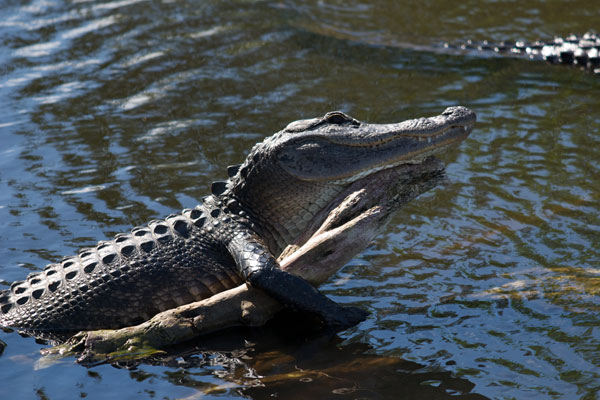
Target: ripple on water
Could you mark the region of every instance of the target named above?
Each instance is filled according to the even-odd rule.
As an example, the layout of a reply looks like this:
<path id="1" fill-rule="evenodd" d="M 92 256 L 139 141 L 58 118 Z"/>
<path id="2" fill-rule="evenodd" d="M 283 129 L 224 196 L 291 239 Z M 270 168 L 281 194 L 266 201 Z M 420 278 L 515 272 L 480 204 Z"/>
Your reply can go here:
<path id="1" fill-rule="evenodd" d="M 445 371 L 468 379 L 477 392 L 496 398 L 594 398 L 600 379 L 600 182 L 598 81 L 575 70 L 526 61 L 436 54 L 405 45 L 414 43 L 428 45 L 456 37 L 500 35 L 533 35 L 543 26 L 569 31 L 575 28 L 553 2 L 519 2 L 510 7 L 494 1 L 450 7 L 438 0 L 410 8 L 402 2 L 317 2 L 92 0 L 30 1 L 2 7 L 0 26 L 0 131 L 0 224 L 2 285 L 109 235 L 195 204 L 207 191 L 211 181 L 224 177 L 226 165 L 239 163 L 253 144 L 295 119 L 317 116 L 336 108 L 373 123 L 437 114 L 449 105 L 462 104 L 477 110 L 478 126 L 461 147 L 445 156 L 449 182 L 405 208 L 369 250 L 351 263 L 322 289 L 341 302 L 355 303 L 372 311 L 370 319 L 343 334 L 348 342 L 324 344 L 298 359 L 316 371 L 307 382 L 317 391 L 317 377 L 327 376 L 314 360 L 331 349 L 359 343 L 360 352 L 402 357 L 417 362 L 421 370 Z M 10 343 L 1 359 L 0 380 L 15 383 L 15 398 L 31 396 L 31 382 L 36 382 L 39 397 L 109 396 L 134 397 L 147 389 L 150 396 L 185 397 L 227 386 L 226 375 L 214 376 L 211 367 L 181 368 L 143 366 L 131 374 L 108 367 L 88 370 L 66 363 L 41 372 L 33 370 L 33 360 L 18 354 L 36 354 L 39 346 L 16 335 L 2 333 Z M 596 14 L 593 2 L 576 1 L 569 8 L 580 25 Z M 400 393 L 411 378 L 386 383 L 389 393 Z M 259 364 L 275 351 L 269 340 L 268 351 L 243 360 Z M 353 392 L 355 385 L 335 382 L 338 396 Z M 423 379 L 423 387 L 445 387 L 446 379 Z M 275 379 L 253 376 L 272 393 Z M 360 389 L 369 384 L 368 376 L 352 377 Z M 283 358 L 297 360 L 286 343 Z M 292 372 L 305 367 L 293 363 Z M 240 396 L 233 388 L 227 395 Z"/>

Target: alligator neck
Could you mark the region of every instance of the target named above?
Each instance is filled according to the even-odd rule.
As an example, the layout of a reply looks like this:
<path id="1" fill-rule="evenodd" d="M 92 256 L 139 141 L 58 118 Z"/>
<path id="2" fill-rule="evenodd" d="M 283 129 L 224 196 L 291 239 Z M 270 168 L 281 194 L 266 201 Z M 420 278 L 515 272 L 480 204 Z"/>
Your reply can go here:
<path id="1" fill-rule="evenodd" d="M 267 180 L 260 182 L 256 182 L 235 193 L 235 197 L 246 214 L 252 225 L 252 229 L 263 239 L 273 254 L 277 256 L 284 250 L 287 245 L 294 242 L 321 209 L 325 208 L 333 198 L 343 190 L 343 186 L 333 185 L 316 185 L 312 182 L 293 181 L 286 185 L 279 185 Z"/>

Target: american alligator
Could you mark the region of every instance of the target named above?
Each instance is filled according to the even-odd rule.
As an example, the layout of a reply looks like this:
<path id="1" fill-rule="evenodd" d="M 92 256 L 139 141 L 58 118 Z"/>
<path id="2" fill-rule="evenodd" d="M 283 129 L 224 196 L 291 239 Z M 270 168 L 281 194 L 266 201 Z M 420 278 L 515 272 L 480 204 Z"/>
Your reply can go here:
<path id="1" fill-rule="evenodd" d="M 502 55 L 517 57 L 524 57 L 536 60 L 542 60 L 554 64 L 572 65 L 596 74 L 600 74 L 600 35 L 590 31 L 582 35 L 570 35 L 564 38 L 559 37 L 546 41 L 537 41 L 529 43 L 522 41 L 504 41 L 496 43 L 490 42 L 486 40 L 478 42 L 470 40 L 466 42 L 458 44 L 445 43 L 445 47 L 449 49 L 459 49 L 464 51 L 487 52 L 492 52 Z"/>
<path id="2" fill-rule="evenodd" d="M 196 207 L 117 235 L 113 240 L 99 242 L 95 247 L 81 249 L 78 254 L 49 265 L 0 293 L 0 325 L 36 331 L 84 330 L 127 326 L 139 323 L 164 310 L 203 299 L 246 282 L 264 291 L 289 307 L 317 314 L 327 326 L 337 330 L 354 325 L 365 318 L 366 313 L 360 309 L 342 306 L 325 297 L 307 282 L 278 268 L 276 258 L 311 220 L 315 214 L 351 183 L 377 171 L 400 165 L 419 162 L 466 138 L 474 126 L 476 115 L 465 107 L 450 107 L 439 116 L 409 120 L 395 124 L 370 124 L 361 122 L 341 112 L 330 112 L 323 117 L 292 122 L 283 130 L 255 145 L 243 164 L 228 168 L 229 180 L 212 184 L 211 193 Z"/>
<path id="3" fill-rule="evenodd" d="M 468 40 L 453 42 L 442 42 L 424 45 L 401 41 L 393 37 L 383 37 L 378 34 L 374 36 L 357 35 L 349 31 L 320 26 L 316 27 L 303 27 L 301 33 L 309 35 L 308 41 L 312 43 L 319 37 L 333 38 L 354 43 L 402 49 L 425 53 L 452 55 L 469 55 L 475 57 L 480 57 L 484 55 L 492 57 L 506 57 L 545 61 L 552 64 L 573 66 L 595 74 L 600 74 L 600 35 L 592 31 L 579 35 L 572 34 L 565 37 L 555 37 L 549 40 L 539 40 L 532 42 L 528 42 L 520 40 L 495 42 L 486 40 L 478 41 Z"/>

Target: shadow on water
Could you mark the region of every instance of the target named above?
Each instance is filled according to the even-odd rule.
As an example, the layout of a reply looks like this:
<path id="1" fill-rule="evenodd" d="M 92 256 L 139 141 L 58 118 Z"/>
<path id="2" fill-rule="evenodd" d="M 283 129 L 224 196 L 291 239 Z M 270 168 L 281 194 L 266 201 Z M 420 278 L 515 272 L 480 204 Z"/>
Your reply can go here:
<path id="1" fill-rule="evenodd" d="M 184 344 L 167 349 L 167 355 L 152 358 L 140 363 L 116 363 L 115 367 L 129 370 L 131 379 L 148 379 L 142 367 L 143 363 L 168 367 L 162 378 L 177 386 L 186 386 L 206 395 L 219 395 L 236 392 L 254 399 L 278 398 L 295 399 L 317 398 L 380 399 L 402 398 L 407 399 L 465 399 L 482 400 L 488 398 L 471 392 L 476 385 L 466 379 L 457 377 L 440 366 L 426 366 L 397 357 L 377 356 L 368 344 L 359 342 L 347 344 L 338 336 L 324 336 L 315 327 L 317 322 L 304 315 L 292 313 L 282 313 L 263 328 L 249 329 L 231 329 L 201 338 L 197 342 Z M 219 378 L 220 382 L 210 382 L 205 379 L 207 372 Z"/>
<path id="2" fill-rule="evenodd" d="M 108 379 L 103 364 L 128 373 L 129 379 L 149 387 L 146 391 L 153 394 L 152 387 L 156 380 L 167 382 L 176 387 L 191 389 L 192 394 L 183 398 L 190 399 L 229 396 L 242 396 L 255 399 L 279 398 L 292 399 L 318 398 L 355 399 L 451 399 L 484 400 L 489 398 L 473 392 L 476 385 L 465 378 L 458 377 L 443 366 L 434 364 L 424 365 L 398 357 L 377 355 L 372 346 L 361 342 L 347 343 L 337 335 L 323 334 L 318 321 L 309 315 L 283 311 L 261 328 L 231 328 L 165 349 L 164 354 L 134 361 L 105 362 L 74 367 L 85 370 L 88 377 L 99 382 Z M 40 371 L 50 368 L 64 367 L 75 360 L 71 357 L 35 356 L 34 369 Z M 56 398 L 43 387 L 35 390 L 39 398 Z M 81 397 L 98 396 L 98 392 L 87 393 L 81 384 Z M 20 356 L 10 355 L 11 361 L 24 360 L 31 356 L 24 354 Z M 0 357 L 6 344 L 0 340 Z M 40 339 L 35 342 L 44 345 L 48 339 Z M 61 340 L 53 335 L 54 344 Z"/>

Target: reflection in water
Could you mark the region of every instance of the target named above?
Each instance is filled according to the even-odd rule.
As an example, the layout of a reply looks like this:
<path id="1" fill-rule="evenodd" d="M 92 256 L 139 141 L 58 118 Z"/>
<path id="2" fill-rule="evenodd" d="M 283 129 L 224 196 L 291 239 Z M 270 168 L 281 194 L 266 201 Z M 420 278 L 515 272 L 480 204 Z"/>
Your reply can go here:
<path id="1" fill-rule="evenodd" d="M 369 345 L 359 342 L 340 347 L 342 340 L 338 337 L 319 336 L 317 332 L 303 324 L 313 325 L 314 321 L 293 319 L 281 316 L 265 328 L 252 330 L 232 330 L 203 338 L 197 342 L 179 346 L 170 350 L 170 354 L 149 360 L 151 364 L 171 367 L 162 374 L 148 373 L 143 365 L 120 364 L 116 367 L 130 369 L 130 378 L 142 382 L 152 378 L 166 380 L 177 386 L 192 388 L 205 395 L 224 395 L 237 393 L 254 398 L 276 397 L 290 399 L 311 397 L 324 399 L 333 394 L 337 398 L 394 398 L 405 396 L 422 399 L 485 399 L 485 397 L 471 392 L 475 385 L 467 380 L 455 377 L 441 366 L 428 367 L 396 357 L 388 357 L 369 354 L 373 350 Z"/>
<path id="2" fill-rule="evenodd" d="M 501 2 L 464 2 L 452 8 L 442 2 L 286 1 L 61 1 L 16 0 L 0 5 L 0 241 L 2 245 L 0 284 L 4 285 L 110 235 L 195 204 L 207 192 L 211 181 L 225 177 L 225 166 L 239 162 L 254 143 L 292 121 L 339 108 L 364 121 L 385 122 L 436 114 L 447 106 L 461 104 L 476 110 L 480 121 L 468 141 L 447 158 L 449 183 L 406 208 L 367 252 L 348 265 L 322 289 L 337 300 L 370 309 L 371 318 L 343 335 L 344 342 L 311 341 L 286 348 L 275 335 L 256 339 L 238 358 L 264 378 L 243 377 L 249 370 L 237 364 L 231 372 L 236 379 L 219 378 L 222 366 L 141 366 L 128 377 L 126 371 L 104 366 L 88 370 L 66 362 L 43 369 L 34 369 L 40 346 L 15 334 L 0 334 L 8 346 L 0 359 L 0 379 L 13 386 L 0 385 L 0 397 L 60 397 L 181 398 L 221 387 L 229 397 L 241 396 L 238 385 L 259 380 L 264 387 L 245 388 L 242 394 L 254 397 L 305 395 L 360 398 L 394 398 L 403 383 L 424 397 L 473 392 L 493 398 L 595 398 L 600 378 L 600 270 L 599 117 L 598 78 L 575 70 L 526 61 L 457 56 L 406 49 L 406 42 L 427 46 L 464 39 L 532 39 L 590 30 L 599 18 L 592 2 L 576 1 L 567 3 L 523 1 L 508 6 Z"/>

